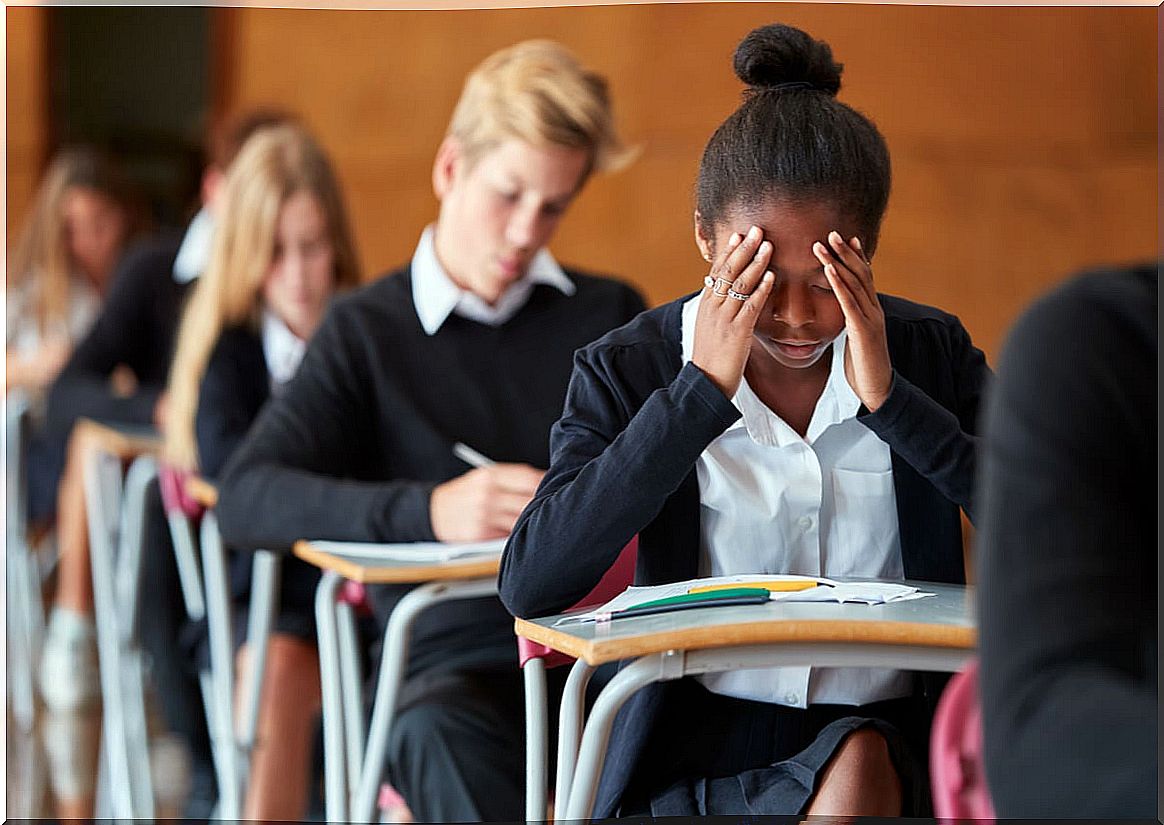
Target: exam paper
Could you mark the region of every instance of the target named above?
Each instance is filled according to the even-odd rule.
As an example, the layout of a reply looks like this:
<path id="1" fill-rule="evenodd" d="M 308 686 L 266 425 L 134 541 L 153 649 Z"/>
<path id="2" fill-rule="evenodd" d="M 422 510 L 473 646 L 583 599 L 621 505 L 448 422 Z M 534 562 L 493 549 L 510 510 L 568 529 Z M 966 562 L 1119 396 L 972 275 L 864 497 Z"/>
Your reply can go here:
<path id="1" fill-rule="evenodd" d="M 392 561 L 422 563 L 442 563 L 474 557 L 500 556 L 507 541 L 504 539 L 467 543 L 416 542 L 406 543 L 374 543 L 319 541 L 313 540 L 308 542 L 319 551 L 342 557 L 363 565 L 372 565 L 378 562 Z"/>
<path id="2" fill-rule="evenodd" d="M 784 598 L 780 600 L 804 602 L 825 602 L 879 604 L 904 601 L 927 597 L 935 594 L 922 592 L 912 586 L 886 582 L 847 582 L 837 584 L 833 587 L 819 587 L 808 590 L 785 594 L 772 594 L 780 597 L 795 596 L 793 599 Z"/>
<path id="3" fill-rule="evenodd" d="M 805 590 L 772 592 L 770 601 L 882 604 L 926 597 L 934 594 L 920 592 L 916 587 L 890 582 L 839 582 L 819 576 L 762 574 L 749 574 L 695 579 L 655 586 L 632 586 L 605 604 L 588 612 L 566 616 L 555 622 L 555 626 L 593 622 L 598 618 L 657 599 L 687 594 L 692 588 L 724 584 L 736 584 L 744 588 L 749 584 L 775 581 L 816 581 L 821 585 Z"/>

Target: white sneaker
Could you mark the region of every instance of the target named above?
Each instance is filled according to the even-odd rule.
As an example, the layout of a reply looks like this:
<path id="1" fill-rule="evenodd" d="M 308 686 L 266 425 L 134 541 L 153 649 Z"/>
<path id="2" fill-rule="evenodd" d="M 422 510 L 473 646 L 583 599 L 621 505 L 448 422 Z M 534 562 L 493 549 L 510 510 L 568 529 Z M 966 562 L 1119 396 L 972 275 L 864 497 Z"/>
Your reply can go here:
<path id="1" fill-rule="evenodd" d="M 49 713 L 42 718 L 41 732 L 53 795 L 60 800 L 78 800 L 93 796 L 97 771 L 101 722 L 99 714 Z"/>
<path id="2" fill-rule="evenodd" d="M 176 735 L 165 733 L 152 738 L 149 745 L 151 775 L 155 804 L 155 813 L 160 818 L 179 818 L 191 788 L 191 762 L 187 746 Z"/>
<path id="3" fill-rule="evenodd" d="M 39 684 L 42 697 L 48 709 L 54 713 L 69 713 L 95 705 L 101 696 L 96 646 L 96 635 L 93 621 L 70 611 L 57 608 L 52 611 L 41 653 L 39 672 Z"/>

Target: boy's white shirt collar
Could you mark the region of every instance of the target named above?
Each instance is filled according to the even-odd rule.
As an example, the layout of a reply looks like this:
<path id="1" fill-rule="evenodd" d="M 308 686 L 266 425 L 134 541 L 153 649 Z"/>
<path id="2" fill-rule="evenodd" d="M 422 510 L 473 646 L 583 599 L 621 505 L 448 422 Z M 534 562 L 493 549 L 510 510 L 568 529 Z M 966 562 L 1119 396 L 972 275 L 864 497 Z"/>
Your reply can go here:
<path id="1" fill-rule="evenodd" d="M 214 225 L 213 217 L 204 206 L 197 213 L 191 221 L 183 238 L 173 266 L 173 276 L 176 283 L 187 284 L 197 279 L 208 265 L 210 255 Z"/>
<path id="2" fill-rule="evenodd" d="M 535 284 L 545 284 L 556 288 L 568 297 L 576 293 L 576 286 L 545 247 L 536 253 L 525 275 L 509 287 L 492 307 L 473 293 L 463 290 L 454 283 L 438 260 L 435 249 L 434 228 L 431 224 L 423 232 L 411 262 L 412 295 L 417 315 L 426 334 L 434 335 L 452 313 L 492 326 L 500 326 L 513 317 L 525 305 Z"/>
<path id="3" fill-rule="evenodd" d="M 805 438 L 810 444 L 830 426 L 856 416 L 862 404 L 845 376 L 844 355 L 847 344 L 847 329 L 843 329 L 834 340 L 830 354 L 831 361 L 829 377 L 814 410 Z M 742 417 L 728 427 L 728 431 L 744 426 L 753 440 L 780 447 L 802 438 L 763 403 L 748 384 L 746 379 L 741 379 L 740 386 L 731 401 L 742 412 Z M 701 292 L 685 303 L 682 309 L 682 359 L 685 364 L 692 359 L 696 316 L 702 296 Z"/>

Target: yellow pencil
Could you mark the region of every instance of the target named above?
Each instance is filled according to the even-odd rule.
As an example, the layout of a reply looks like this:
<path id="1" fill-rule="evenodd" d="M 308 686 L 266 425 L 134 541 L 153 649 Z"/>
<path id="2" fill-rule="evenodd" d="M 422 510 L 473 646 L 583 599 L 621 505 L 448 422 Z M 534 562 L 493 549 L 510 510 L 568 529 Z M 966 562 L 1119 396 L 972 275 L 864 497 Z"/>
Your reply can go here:
<path id="1" fill-rule="evenodd" d="M 766 589 L 772 592 L 787 592 L 805 590 L 818 586 L 818 581 L 810 579 L 784 580 L 778 580 L 751 581 L 739 583 L 725 583 L 693 587 L 687 592 L 691 594 L 710 592 L 727 589 L 732 589 L 741 587 Z"/>

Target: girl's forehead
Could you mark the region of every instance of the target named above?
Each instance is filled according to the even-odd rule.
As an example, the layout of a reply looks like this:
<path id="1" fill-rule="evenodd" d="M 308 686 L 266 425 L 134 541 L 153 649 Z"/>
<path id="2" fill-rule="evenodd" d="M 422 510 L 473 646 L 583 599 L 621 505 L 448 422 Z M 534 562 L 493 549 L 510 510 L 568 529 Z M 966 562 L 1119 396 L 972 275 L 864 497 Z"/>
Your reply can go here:
<path id="1" fill-rule="evenodd" d="M 726 224 L 731 227 L 728 231 L 739 231 L 740 226 L 747 228 L 754 224 L 768 233 L 806 230 L 824 226 L 838 230 L 843 226 L 852 224 L 853 220 L 847 220 L 837 205 L 821 200 L 795 200 L 784 198 L 772 198 L 757 202 L 740 203 L 727 212 Z"/>

